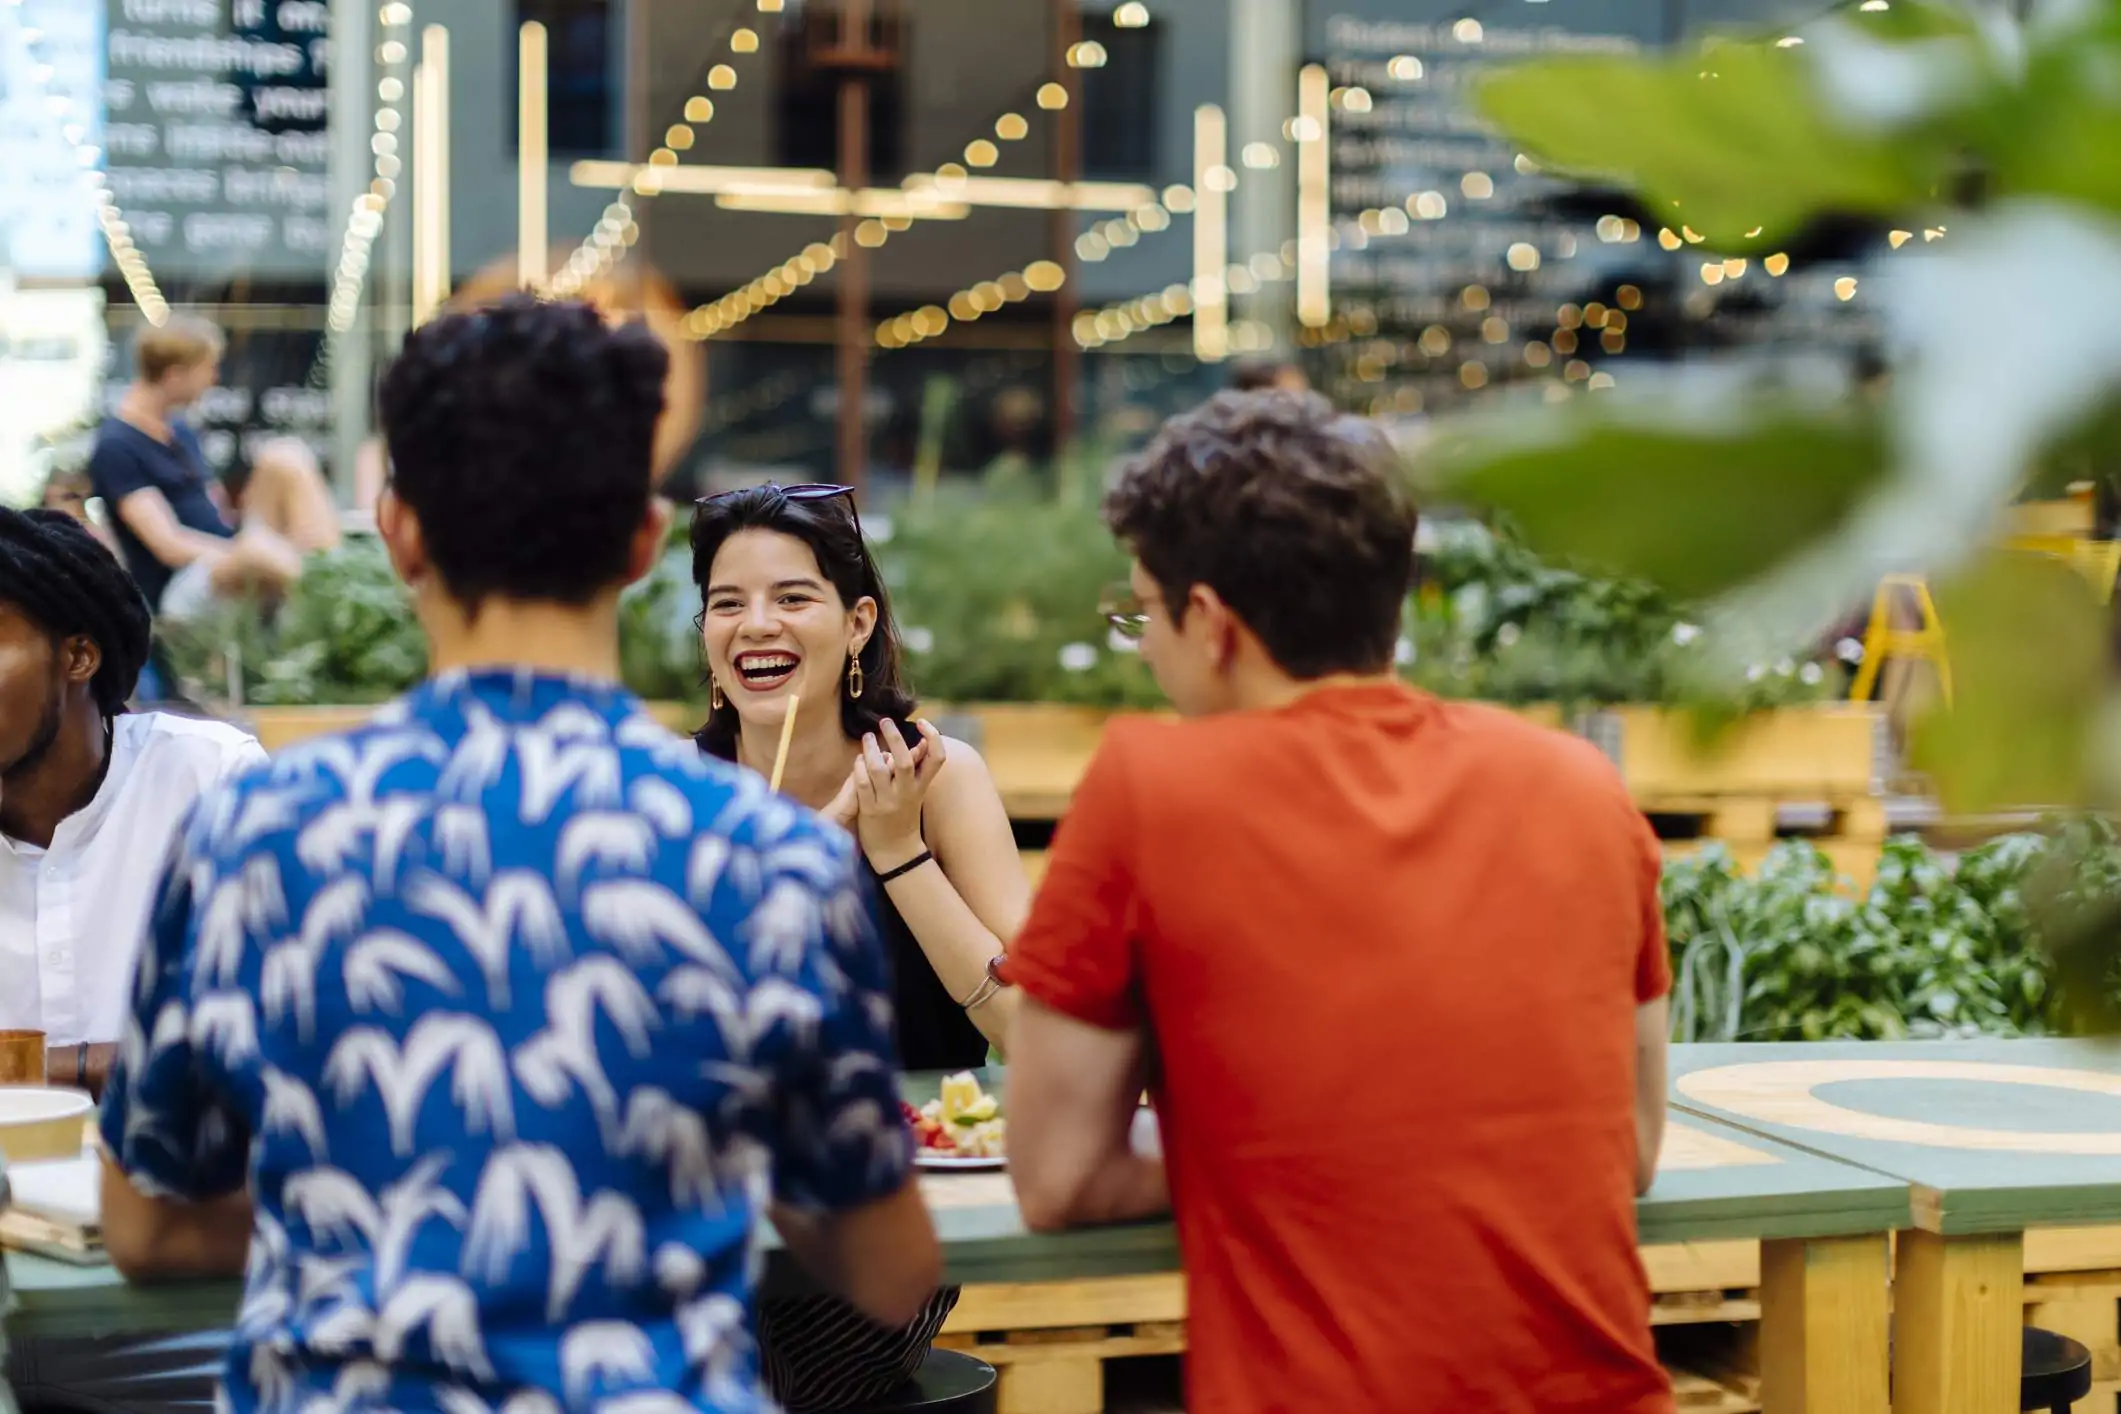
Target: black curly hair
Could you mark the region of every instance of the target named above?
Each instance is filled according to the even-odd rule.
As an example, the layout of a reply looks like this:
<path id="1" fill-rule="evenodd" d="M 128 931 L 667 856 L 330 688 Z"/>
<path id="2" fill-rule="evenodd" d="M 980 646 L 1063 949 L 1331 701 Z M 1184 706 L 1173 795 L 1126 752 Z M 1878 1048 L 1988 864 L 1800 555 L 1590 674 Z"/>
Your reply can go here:
<path id="1" fill-rule="evenodd" d="M 779 487 L 768 485 L 708 498 L 699 503 L 691 526 L 692 578 L 704 597 L 715 558 L 726 541 L 741 530 L 764 529 L 792 536 L 807 545 L 845 606 L 869 596 L 877 605 L 876 625 L 859 654 L 864 689 L 858 698 L 840 691 L 842 728 L 850 740 L 858 740 L 890 719 L 910 741 L 916 740 L 911 722 L 917 703 L 904 677 L 900 640 L 880 571 L 863 538 L 848 498 L 792 499 Z M 740 724 L 734 704 L 724 701 L 694 736 L 703 753 L 725 760 L 735 760 Z"/>
<path id="2" fill-rule="evenodd" d="M 451 595 L 473 612 L 489 597 L 583 605 L 625 578 L 630 547 L 651 502 L 653 438 L 663 407 L 668 351 L 644 323 L 609 324 L 587 303 L 512 295 L 485 307 L 444 314 L 411 334 L 382 381 L 377 401 L 391 466 L 390 490 L 415 513 L 434 566 Z"/>
<path id="3" fill-rule="evenodd" d="M 1339 412 L 1317 393 L 1221 392 L 1195 410 L 1172 418 L 1126 468 L 1104 503 L 1105 522 L 1157 583 L 1173 618 L 1182 618 L 1192 585 L 1207 584 L 1259 638 L 1278 666 L 1301 681 L 1343 672 L 1377 672 L 1391 665 L 1413 576 L 1417 511 L 1405 487 L 1396 451 L 1375 424 Z"/>
<path id="4" fill-rule="evenodd" d="M 59 640 L 83 635 L 97 644 L 102 662 L 90 685 L 99 709 L 107 719 L 124 713 L 150 651 L 152 623 L 147 603 L 129 573 L 84 524 L 67 513 L 47 510 L 21 511 L 0 507 L 0 596 Z"/>

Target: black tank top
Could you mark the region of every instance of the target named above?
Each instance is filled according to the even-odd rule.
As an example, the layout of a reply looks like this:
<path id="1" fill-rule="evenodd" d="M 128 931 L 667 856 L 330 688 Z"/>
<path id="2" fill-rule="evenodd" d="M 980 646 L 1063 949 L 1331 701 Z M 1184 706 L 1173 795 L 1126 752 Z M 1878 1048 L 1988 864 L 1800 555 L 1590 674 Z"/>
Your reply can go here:
<path id="1" fill-rule="evenodd" d="M 967 1014 L 949 994 L 913 934 L 865 859 L 876 898 L 878 923 L 893 972 L 893 998 L 897 1019 L 901 1065 L 908 1071 L 958 1071 L 984 1066 L 989 1043 Z"/>

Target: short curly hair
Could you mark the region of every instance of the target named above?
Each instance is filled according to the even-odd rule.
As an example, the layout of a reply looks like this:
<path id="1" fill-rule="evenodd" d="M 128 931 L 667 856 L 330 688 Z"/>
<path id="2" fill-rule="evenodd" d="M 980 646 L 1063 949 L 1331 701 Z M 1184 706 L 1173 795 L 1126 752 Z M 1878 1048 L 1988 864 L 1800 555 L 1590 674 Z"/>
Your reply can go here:
<path id="1" fill-rule="evenodd" d="M 491 597 L 583 605 L 625 578 L 631 541 L 643 522 L 653 490 L 652 447 L 663 400 L 669 353 L 644 323 L 609 325 L 591 305 L 512 295 L 486 307 L 444 314 L 411 334 L 382 381 L 378 405 L 390 461 L 390 490 L 417 515 L 429 555 L 450 595 L 473 610 Z"/>
<path id="2" fill-rule="evenodd" d="M 129 573 L 84 524 L 66 513 L 40 509 L 21 511 L 0 507 L 0 600 L 14 605 L 33 622 L 59 640 L 81 635 L 97 643 L 102 663 L 89 685 L 99 709 L 106 718 L 123 714 L 150 653 L 152 629 L 149 608 Z"/>
<path id="3" fill-rule="evenodd" d="M 1341 672 L 1377 672 L 1392 662 L 1413 577 L 1417 512 L 1403 484 L 1397 454 L 1375 424 L 1337 412 L 1321 395 L 1287 391 L 1222 392 L 1191 412 L 1174 417 L 1128 465 L 1103 504 L 1106 523 L 1160 587 L 1171 615 L 1182 620 L 1191 586 L 1208 585 L 1245 622 L 1282 670 L 1303 681 Z"/>

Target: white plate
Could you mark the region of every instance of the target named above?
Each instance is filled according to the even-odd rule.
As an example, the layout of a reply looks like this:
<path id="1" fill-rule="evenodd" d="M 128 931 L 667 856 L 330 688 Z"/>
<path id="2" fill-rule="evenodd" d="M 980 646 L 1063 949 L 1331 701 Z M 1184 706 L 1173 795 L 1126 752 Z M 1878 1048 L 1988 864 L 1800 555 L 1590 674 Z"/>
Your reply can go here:
<path id="1" fill-rule="evenodd" d="M 954 1156 L 922 1152 L 916 1154 L 915 1163 L 917 1168 L 940 1171 L 992 1171 L 1006 1168 L 1006 1157 L 984 1157 Z"/>

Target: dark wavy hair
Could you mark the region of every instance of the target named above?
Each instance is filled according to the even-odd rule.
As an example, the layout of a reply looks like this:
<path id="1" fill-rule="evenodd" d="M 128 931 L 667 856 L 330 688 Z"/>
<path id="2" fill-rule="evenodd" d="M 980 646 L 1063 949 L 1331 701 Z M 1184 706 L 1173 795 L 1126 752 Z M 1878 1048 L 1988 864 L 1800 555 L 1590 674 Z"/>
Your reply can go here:
<path id="1" fill-rule="evenodd" d="M 668 351 L 644 323 L 610 325 L 586 303 L 511 295 L 489 306 L 444 314 L 412 333 L 381 382 L 378 404 L 391 467 L 391 490 L 415 512 L 433 562 L 451 596 L 473 611 L 489 597 L 582 606 L 625 578 L 631 546 L 648 512 L 652 490 L 652 443 L 663 403 Z"/>
<path id="2" fill-rule="evenodd" d="M 890 720 L 912 741 L 910 722 L 917 703 L 904 676 L 900 638 L 880 571 L 863 538 L 848 496 L 811 500 L 790 499 L 778 486 L 766 485 L 706 499 L 696 509 L 691 528 L 692 576 L 704 599 L 715 558 L 728 539 L 743 530 L 770 530 L 794 537 L 808 546 L 845 607 L 866 596 L 877 604 L 876 626 L 858 655 L 865 687 L 858 698 L 847 695 L 843 668 L 839 696 L 843 732 L 854 741 Z M 694 736 L 704 753 L 727 761 L 735 759 L 740 723 L 734 704 L 725 700 Z"/>
<path id="3" fill-rule="evenodd" d="M 1283 671 L 1303 681 L 1341 672 L 1377 672 L 1391 665 L 1413 576 L 1417 511 L 1404 486 L 1396 452 L 1375 424 L 1341 413 L 1316 393 L 1227 391 L 1170 420 L 1125 469 L 1103 504 L 1105 523 L 1155 580 L 1174 619 L 1182 618 L 1192 585 L 1209 585 L 1253 632 Z"/>

